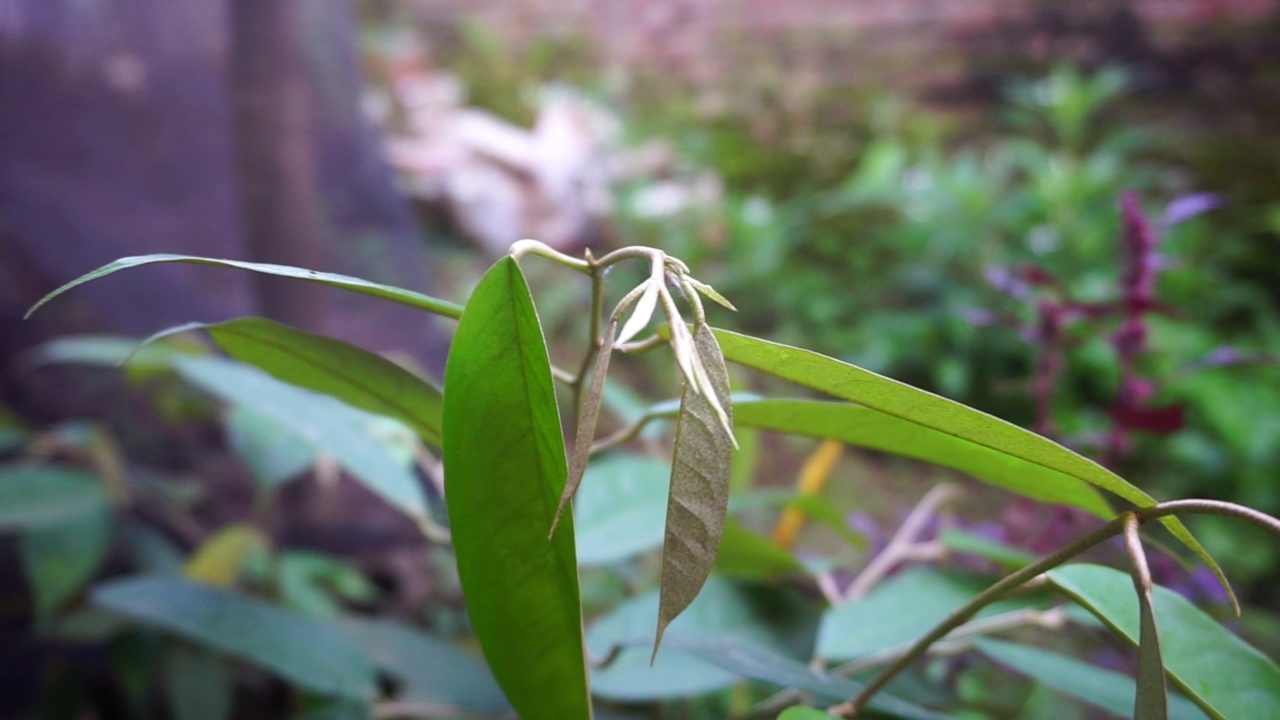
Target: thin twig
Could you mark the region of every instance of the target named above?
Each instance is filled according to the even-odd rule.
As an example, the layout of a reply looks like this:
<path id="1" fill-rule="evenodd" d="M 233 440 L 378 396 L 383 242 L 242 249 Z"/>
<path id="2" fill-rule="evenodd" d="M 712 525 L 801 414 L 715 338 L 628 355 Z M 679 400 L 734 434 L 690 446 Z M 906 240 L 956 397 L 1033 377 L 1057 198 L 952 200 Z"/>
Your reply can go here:
<path id="1" fill-rule="evenodd" d="M 954 611 L 875 678 L 854 698 L 845 703 L 829 708 L 828 713 L 839 716 L 854 717 L 867 701 L 916 660 L 927 652 L 932 645 L 966 622 L 988 605 L 1029 581 L 1122 532 L 1133 514 L 1141 523 L 1167 516 L 1185 514 L 1211 514 L 1237 518 L 1252 523 L 1280 537 L 1280 520 L 1258 511 L 1232 503 L 1212 500 L 1191 499 L 1167 502 L 1125 513 L 1046 557 L 1014 572 L 992 585 L 964 606 Z"/>
<path id="2" fill-rule="evenodd" d="M 828 713 L 838 716 L 854 717 L 870 698 L 927 651 L 930 646 L 969 620 L 989 604 L 1001 598 L 1020 585 L 1116 535 L 1122 528 L 1124 520 L 1123 516 L 1114 519 L 1101 527 L 1044 558 L 1012 573 L 991 586 L 960 608 L 950 614 L 875 678 L 853 699 L 845 703 L 829 708 Z"/>
<path id="3" fill-rule="evenodd" d="M 862 597 L 891 570 L 915 551 L 916 539 L 941 506 L 950 501 L 956 496 L 956 486 L 945 484 L 936 486 L 929 491 L 909 514 L 885 548 L 878 554 L 854 580 L 843 594 L 843 601 L 848 602 Z"/>
<path id="4" fill-rule="evenodd" d="M 372 708 L 372 717 L 381 720 L 393 718 L 421 718 L 425 719 L 457 717 L 461 711 L 458 707 L 444 703 L 393 701 L 376 702 Z"/>
<path id="5" fill-rule="evenodd" d="M 1065 624 L 1067 617 L 1063 608 L 1059 606 L 1045 610 L 1024 608 L 972 621 L 958 627 L 930 648 L 929 654 L 951 654 L 971 647 L 972 643 L 964 641 L 977 636 L 988 635 L 1026 627 L 1042 627 L 1056 629 Z M 882 666 L 899 658 L 910 650 L 909 645 L 889 649 L 845 663 L 831 670 L 832 675 L 853 676 L 875 667 Z"/>

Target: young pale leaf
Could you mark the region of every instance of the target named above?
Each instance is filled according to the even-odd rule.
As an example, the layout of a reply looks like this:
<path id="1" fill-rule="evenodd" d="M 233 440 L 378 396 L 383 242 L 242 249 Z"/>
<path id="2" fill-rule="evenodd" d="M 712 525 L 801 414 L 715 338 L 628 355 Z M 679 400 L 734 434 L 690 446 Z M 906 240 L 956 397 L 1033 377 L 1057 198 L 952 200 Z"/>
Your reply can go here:
<path id="1" fill-rule="evenodd" d="M 601 408 L 606 375 L 614 345 L 613 341 L 617 327 L 615 322 L 610 322 L 607 327 L 602 345 L 598 348 L 592 371 L 592 375 L 580 409 L 567 480 L 549 532 L 549 537 L 553 534 L 565 507 L 575 494 L 586 470 Z"/>
<path id="2" fill-rule="evenodd" d="M 726 368 L 717 343 L 708 325 L 698 325 L 693 338 L 693 345 L 705 368 L 716 398 L 694 392 L 690 382 L 686 381 L 677 423 L 662 561 L 658 624 L 654 647 L 655 657 L 665 629 L 692 601 L 704 584 L 716 559 L 728 506 L 732 445 L 730 386 Z M 728 417 L 729 431 L 724 427 L 713 403 L 717 401 Z"/>
<path id="3" fill-rule="evenodd" d="M 845 403 L 802 400 L 761 400 L 735 403 L 735 421 L 737 425 L 793 434 L 834 439 L 848 444 L 929 462 L 964 472 L 978 479 L 1043 502 L 1071 505 L 1108 519 L 1112 514 L 1105 500 L 1088 484 L 1068 474 L 1030 462 L 946 433 L 934 430 L 864 406 Z"/>
<path id="4" fill-rule="evenodd" d="M 1127 716 L 1133 709 L 1135 693 L 1135 681 L 1128 676 L 1088 664 L 1070 657 L 1047 651 L 1039 648 L 979 637 L 975 642 L 977 649 L 1008 669 L 1022 674 L 1043 685 L 1119 716 Z M 1175 720 L 1203 720 L 1205 715 L 1198 707 L 1181 697 L 1169 697 L 1169 717 Z"/>
<path id="5" fill-rule="evenodd" d="M 656 277 L 652 277 L 643 285 L 643 289 L 635 305 L 631 316 L 623 326 L 616 339 L 615 344 L 622 345 L 637 336 L 648 324 L 652 318 L 658 302 L 663 280 L 660 264 Z"/>
<path id="6" fill-rule="evenodd" d="M 1134 720 L 1168 720 L 1167 696 L 1159 630 L 1156 620 L 1152 597 L 1152 581 L 1144 550 L 1138 533 L 1139 525 L 1136 515 L 1129 513 L 1125 515 L 1124 542 L 1131 566 L 1131 575 L 1139 606 L 1139 660 Z"/>
<path id="7" fill-rule="evenodd" d="M 737 308 L 710 285 L 702 282 L 690 276 L 685 276 L 685 280 L 698 291 L 721 306 L 732 311 L 737 312 Z"/>
<path id="8" fill-rule="evenodd" d="M 546 538 L 566 481 L 567 467 L 550 366 L 538 318 L 523 275 L 511 257 L 498 261 L 478 284 L 459 323 L 445 369 L 444 446 L 446 497 L 458 571 L 473 628 L 497 681 L 519 716 L 525 720 L 582 720 L 590 717 L 572 515 L 570 509 L 561 520 L 568 528 Z"/>
<path id="9" fill-rule="evenodd" d="M 1155 585 L 1152 589 L 1152 605 L 1166 631 L 1161 647 L 1164 665 L 1171 681 L 1212 718 L 1232 720 L 1280 720 L 1280 668 L 1256 649 L 1247 644 L 1176 592 Z M 1133 598 L 1133 584 L 1128 574 L 1107 567 L 1085 564 L 1075 564 L 1051 570 L 1048 575 L 1053 584 L 1077 601 L 1130 643 L 1136 645 L 1141 635 L 1140 608 Z"/>
<path id="10" fill-rule="evenodd" d="M 154 254 L 144 256 L 126 257 L 99 268 L 69 282 L 45 296 L 26 313 L 28 317 L 47 302 L 75 287 L 121 270 L 149 264 L 174 262 L 210 265 L 241 269 L 260 273 L 304 280 L 393 301 L 443 316 L 457 319 L 461 316 L 462 308 L 456 304 L 411 291 L 348 276 L 279 265 L 171 254 Z"/>
<path id="11" fill-rule="evenodd" d="M 715 330 L 726 359 L 861 405 L 911 423 L 1078 479 L 1115 494 L 1139 507 L 1149 507 L 1157 503 L 1154 498 L 1100 465 L 1039 435 L 964 405 L 821 354 L 723 330 Z M 1219 566 L 1175 516 L 1160 518 L 1167 528 L 1211 568 L 1234 602 L 1235 598 Z"/>
<path id="12" fill-rule="evenodd" d="M 136 576 L 98 585 L 92 593 L 93 602 L 99 607 L 171 633 L 190 642 L 260 666 L 316 693 L 366 700 L 372 699 L 376 692 L 374 671 L 366 656 L 334 627 L 284 611 L 267 603 L 227 590 L 167 576 Z"/>
<path id="13" fill-rule="evenodd" d="M 401 421 L 432 446 L 440 447 L 443 403 L 440 391 L 424 380 L 385 358 L 342 341 L 306 332 L 261 318 L 246 318 L 214 324 L 193 326 L 205 330 L 219 347 L 234 359 L 253 365 L 282 381 L 336 398 L 354 407 Z"/>

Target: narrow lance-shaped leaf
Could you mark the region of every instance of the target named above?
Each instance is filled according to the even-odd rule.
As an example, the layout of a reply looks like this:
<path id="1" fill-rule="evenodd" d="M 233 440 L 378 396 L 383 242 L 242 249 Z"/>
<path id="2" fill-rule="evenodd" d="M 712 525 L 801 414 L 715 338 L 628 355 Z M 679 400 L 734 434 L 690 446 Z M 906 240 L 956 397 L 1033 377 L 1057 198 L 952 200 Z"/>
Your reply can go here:
<path id="1" fill-rule="evenodd" d="M 607 326 L 602 345 L 598 348 L 589 384 L 580 409 L 567 480 L 548 535 L 553 535 L 564 509 L 576 492 L 586 470 L 601 408 L 605 381 L 613 349 L 617 326 L 616 321 L 611 321 Z"/>
<path id="2" fill-rule="evenodd" d="M 28 317 L 47 302 L 73 288 L 90 281 L 129 268 L 150 264 L 175 262 L 218 266 L 248 270 L 260 273 L 304 280 L 393 301 L 450 318 L 459 318 L 463 308 L 453 303 L 408 290 L 339 274 L 321 272 L 288 266 L 171 254 L 154 254 L 122 258 L 99 268 L 69 282 L 48 294 L 27 312 Z"/>
<path id="3" fill-rule="evenodd" d="M 495 677 L 518 715 L 525 720 L 582 720 L 590 717 L 574 539 L 572 510 L 563 515 L 564 527 L 548 541 L 547 534 L 566 480 L 567 467 L 549 360 L 535 309 L 522 273 L 510 256 L 497 262 L 475 288 L 456 333 L 445 370 L 444 441 L 446 496 L 458 571 L 472 626 Z"/>
<path id="4" fill-rule="evenodd" d="M 1157 504 L 1154 498 L 1095 462 L 1032 432 L 959 403 L 821 354 L 723 330 L 715 330 L 726 359 L 858 404 L 900 419 L 1073 477 L 1115 494 L 1139 507 L 1149 507 Z M 1166 516 L 1159 521 L 1211 568 L 1238 609 L 1238 604 L 1228 582 L 1216 562 L 1176 517 Z"/>
<path id="5" fill-rule="evenodd" d="M 1263 714 L 1262 709 L 1273 710 L 1280 708 L 1280 667 L 1176 592 L 1160 586 L 1152 586 L 1152 604 L 1167 632 L 1161 642 L 1163 661 L 1170 680 L 1213 719 L 1256 720 L 1263 717 L 1280 718 L 1278 713 Z M 1086 608 L 1131 644 L 1137 645 L 1141 634 L 1141 619 L 1139 609 L 1133 599 L 1133 582 L 1127 574 L 1111 568 L 1086 564 L 1074 564 L 1048 571 L 1051 582 Z"/>
<path id="6" fill-rule="evenodd" d="M 715 337 L 708 326 L 701 324 L 695 329 L 692 345 L 701 360 L 720 406 L 727 417 L 730 429 L 726 430 L 708 393 L 696 393 L 690 380 L 685 382 L 677 424 L 662 562 L 658 624 L 653 653 L 655 657 L 665 629 L 694 599 L 705 582 L 715 562 L 727 512 L 731 470 L 732 436 L 731 432 L 732 412 L 728 374 Z"/>
<path id="7" fill-rule="evenodd" d="M 1125 515 L 1124 542 L 1131 566 L 1131 575 L 1139 606 L 1139 661 L 1134 716 L 1135 720 L 1168 720 L 1167 696 L 1159 630 L 1156 621 L 1152 597 L 1152 579 L 1139 534 L 1139 522 L 1136 515 L 1129 513 Z"/>
<path id="8" fill-rule="evenodd" d="M 236 360 L 253 365 L 282 381 L 337 398 L 355 407 L 399 420 L 412 429 L 426 442 L 437 447 L 441 444 L 442 398 L 440 391 L 424 380 L 387 359 L 346 342 L 304 331 L 261 318 L 245 318 L 219 323 L 192 323 L 165 330 L 149 338 L 147 342 L 169 335 L 190 330 L 204 330 L 224 352 Z"/>
<path id="9" fill-rule="evenodd" d="M 858 694 L 864 686 L 853 680 L 816 671 L 801 662 L 762 645 L 732 637 L 702 639 L 690 638 L 673 638 L 669 643 L 669 650 L 690 655 L 737 674 L 781 687 L 801 690 L 818 698 L 841 700 Z M 912 720 L 949 720 L 950 716 L 927 709 L 886 694 L 877 694 L 868 704 L 869 709 L 891 716 Z M 821 718 L 829 720 L 830 716 L 823 712 L 815 710 Z"/>
<path id="10" fill-rule="evenodd" d="M 91 595 L 96 606 L 166 631 L 201 646 L 261 666 L 301 686 L 323 694 L 370 701 L 377 691 L 373 667 L 364 653 L 334 627 L 283 610 L 268 603 L 219 588 L 165 576 L 135 576 L 98 585 Z"/>
<path id="11" fill-rule="evenodd" d="M 1100 517 L 1110 517 L 1112 513 L 1106 502 L 1094 488 L 1070 475 L 867 407 L 843 402 L 781 399 L 777 400 L 739 401 L 735 406 L 735 424 L 740 427 L 751 427 L 785 433 L 838 440 L 844 443 L 932 463 L 966 473 L 977 479 L 1043 502 L 1072 505 Z"/>
<path id="12" fill-rule="evenodd" d="M 1116 716 L 1126 716 L 1132 711 L 1135 688 L 1134 680 L 1125 675 L 1088 664 L 1076 659 L 1039 648 L 985 638 L 975 639 L 976 648 L 1010 670 L 1024 675 L 1047 687 L 1108 711 Z M 1194 705 L 1180 696 L 1169 698 L 1170 717 L 1174 720 L 1204 720 L 1205 714 Z"/>
<path id="13" fill-rule="evenodd" d="M 663 280 L 662 263 L 654 263 L 650 279 L 637 288 L 640 293 L 631 316 L 622 327 L 615 342 L 620 345 L 628 342 L 641 332 L 649 323 L 654 313 L 658 302 Z M 627 298 L 619 306 L 625 305 Z"/>

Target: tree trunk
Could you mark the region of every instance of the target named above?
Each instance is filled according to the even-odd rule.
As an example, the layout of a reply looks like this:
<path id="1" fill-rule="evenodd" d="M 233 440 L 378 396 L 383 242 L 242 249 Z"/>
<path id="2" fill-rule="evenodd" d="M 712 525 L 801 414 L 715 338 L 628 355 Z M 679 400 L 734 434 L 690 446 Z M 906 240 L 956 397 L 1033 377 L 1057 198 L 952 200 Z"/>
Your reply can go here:
<path id="1" fill-rule="evenodd" d="M 318 190 L 302 42 L 301 3 L 306 0 L 230 0 L 232 47 L 230 81 L 236 149 L 236 164 L 245 246 L 251 260 L 317 269 L 323 264 L 322 241 L 324 229 Z M 320 332 L 324 317 L 321 286 L 254 274 L 254 290 L 258 312 L 277 321 Z"/>

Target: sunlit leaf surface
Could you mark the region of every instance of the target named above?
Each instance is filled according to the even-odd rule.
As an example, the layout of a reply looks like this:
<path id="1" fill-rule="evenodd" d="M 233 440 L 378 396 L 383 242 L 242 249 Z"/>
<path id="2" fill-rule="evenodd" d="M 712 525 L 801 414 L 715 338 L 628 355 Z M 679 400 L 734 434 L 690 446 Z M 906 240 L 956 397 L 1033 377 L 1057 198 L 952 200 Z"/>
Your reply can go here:
<path id="1" fill-rule="evenodd" d="M 1157 503 L 1154 498 L 1097 463 L 1034 433 L 959 403 L 821 354 L 723 330 L 715 330 L 726 359 L 861 405 L 926 429 L 950 435 L 958 439 L 1067 475 L 1112 493 L 1140 507 L 1148 507 Z M 1176 517 L 1168 516 L 1160 520 L 1172 533 L 1208 565 L 1228 592 L 1230 587 L 1217 564 Z M 1087 508 L 1092 502 L 1087 500 L 1075 505 Z M 921 442 L 928 442 L 928 434 L 921 433 Z M 1093 511 L 1103 515 L 1101 508 L 1093 507 Z"/>
<path id="2" fill-rule="evenodd" d="M 451 347 L 445 375 L 444 446 L 447 503 L 457 564 L 471 623 L 495 677 L 522 720 L 578 720 L 590 717 L 571 509 L 566 511 L 556 534 L 547 538 L 566 479 L 567 464 L 549 362 L 539 322 L 525 280 L 514 260 L 507 257 L 494 265 L 473 291 Z"/>

